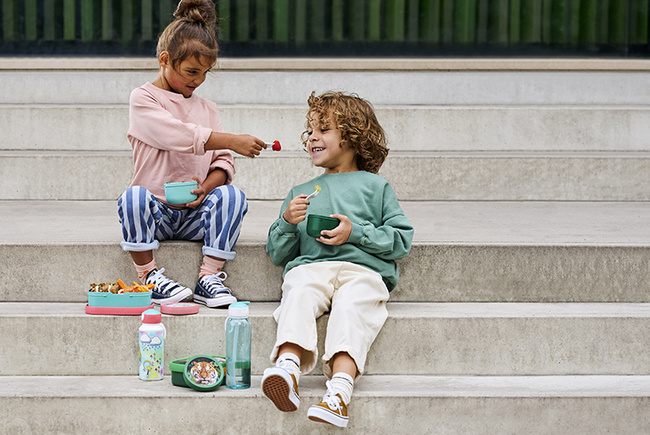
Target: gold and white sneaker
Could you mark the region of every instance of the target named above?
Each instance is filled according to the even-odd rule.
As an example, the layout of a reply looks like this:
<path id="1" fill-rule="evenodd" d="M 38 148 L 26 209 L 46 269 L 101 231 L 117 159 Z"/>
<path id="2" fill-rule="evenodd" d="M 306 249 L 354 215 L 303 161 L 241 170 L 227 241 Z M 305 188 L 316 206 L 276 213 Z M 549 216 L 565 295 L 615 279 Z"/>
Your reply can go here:
<path id="1" fill-rule="evenodd" d="M 348 423 L 348 413 L 347 406 L 343 401 L 340 394 L 334 392 L 330 382 L 328 380 L 326 383 L 328 390 L 320 403 L 311 406 L 308 411 L 308 418 L 313 421 L 326 423 L 340 427 L 347 427 Z"/>

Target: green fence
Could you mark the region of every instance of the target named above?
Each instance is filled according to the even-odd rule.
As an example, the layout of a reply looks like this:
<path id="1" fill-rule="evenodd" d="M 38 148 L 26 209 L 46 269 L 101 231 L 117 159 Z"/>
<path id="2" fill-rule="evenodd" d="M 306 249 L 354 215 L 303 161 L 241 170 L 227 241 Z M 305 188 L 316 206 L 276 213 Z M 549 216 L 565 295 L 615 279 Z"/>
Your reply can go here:
<path id="1" fill-rule="evenodd" d="M 650 54 L 648 39 L 649 0 L 217 0 L 220 22 L 220 37 L 224 54 L 230 56 L 334 56 L 470 55 L 474 56 L 571 55 L 644 56 Z M 80 54 L 151 55 L 158 35 L 171 19 L 177 0 L 0 0 L 0 55 Z"/>

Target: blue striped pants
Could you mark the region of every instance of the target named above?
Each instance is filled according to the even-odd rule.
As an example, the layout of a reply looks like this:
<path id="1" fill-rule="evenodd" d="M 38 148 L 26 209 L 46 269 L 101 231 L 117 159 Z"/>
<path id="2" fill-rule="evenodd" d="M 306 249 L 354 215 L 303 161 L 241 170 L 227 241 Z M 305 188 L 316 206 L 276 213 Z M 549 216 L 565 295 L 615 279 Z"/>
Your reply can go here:
<path id="1" fill-rule="evenodd" d="M 129 187 L 118 200 L 118 212 L 122 228 L 123 240 L 120 244 L 125 251 L 146 251 L 158 249 L 160 240 L 179 240 L 204 241 L 203 254 L 231 261 L 235 257 L 234 246 L 239 236 L 244 216 L 249 208 L 244 193 L 232 185 L 219 186 L 208 194 L 197 208 L 177 210 L 167 206 L 156 198 L 145 188 L 138 186 Z"/>

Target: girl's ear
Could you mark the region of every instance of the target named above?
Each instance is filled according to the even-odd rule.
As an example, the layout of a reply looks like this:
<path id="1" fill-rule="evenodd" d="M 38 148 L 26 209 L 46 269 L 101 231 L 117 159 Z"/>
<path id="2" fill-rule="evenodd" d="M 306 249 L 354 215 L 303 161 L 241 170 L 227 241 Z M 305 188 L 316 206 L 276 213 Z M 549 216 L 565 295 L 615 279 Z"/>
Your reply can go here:
<path id="1" fill-rule="evenodd" d="M 166 67 L 169 65 L 170 57 L 169 52 L 167 51 L 162 51 L 158 59 L 161 67 Z"/>

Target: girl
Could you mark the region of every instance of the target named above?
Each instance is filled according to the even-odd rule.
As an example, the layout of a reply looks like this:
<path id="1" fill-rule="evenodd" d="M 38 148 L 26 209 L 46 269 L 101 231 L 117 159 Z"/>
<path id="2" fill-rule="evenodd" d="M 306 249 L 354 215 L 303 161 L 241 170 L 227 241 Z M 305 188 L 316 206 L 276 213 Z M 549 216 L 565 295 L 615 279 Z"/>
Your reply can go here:
<path id="1" fill-rule="evenodd" d="M 233 158 L 229 150 L 248 157 L 255 157 L 266 146 L 262 140 L 249 135 L 224 134 L 216 104 L 193 94 L 216 62 L 218 51 L 215 29 L 217 20 L 214 4 L 211 0 L 181 0 L 174 14 L 175 20 L 167 26 L 158 41 L 157 56 L 160 66 L 157 79 L 132 91 L 130 99 L 130 124 L 127 137 L 133 149 L 134 161 L 134 174 L 131 185 L 118 200 L 118 210 L 123 235 L 122 248 L 130 253 L 140 280 L 145 284 L 154 284 L 152 300 L 159 304 L 190 299 L 194 293 L 194 300 L 210 307 L 226 306 L 237 300 L 223 283 L 226 275 L 222 270 L 225 261 L 235 257 L 233 249 L 239 235 L 243 217 L 248 210 L 245 195 L 231 184 L 234 173 Z M 194 291 L 166 277 L 155 262 L 153 251 L 159 247 L 159 241 L 168 239 L 203 240 L 203 260 Z M 172 205 L 165 201 L 164 183 L 188 181 L 197 180 L 198 188 L 192 191 L 199 198 L 184 205 Z"/>
<path id="2" fill-rule="evenodd" d="M 387 318 L 386 302 L 398 279 L 398 270 L 394 260 L 405 257 L 410 250 L 413 228 L 403 212 L 389 183 L 376 174 L 388 154 L 383 131 L 370 104 L 357 96 L 334 92 L 328 92 L 320 96 L 311 95 L 308 100 L 309 108 L 303 141 L 314 165 L 324 168 L 324 174 L 306 183 L 293 188 L 283 203 L 279 218 L 271 225 L 267 241 L 267 251 L 274 264 L 285 266 L 280 307 L 273 313 L 278 325 L 276 340 L 271 356 L 276 365 L 265 370 L 262 380 L 262 392 L 282 411 L 296 411 L 300 403 L 298 384 L 301 372 L 308 373 L 315 367 L 318 356 L 316 318 L 330 311 L 323 358 L 323 373 L 331 379 L 326 382 L 327 392 L 321 402 L 310 407 L 307 415 L 312 420 L 346 428 L 348 422 L 348 408 L 355 381 L 364 371 L 367 352 Z M 335 229 L 322 231 L 320 237 L 314 238 L 307 235 L 305 218 L 309 209 L 309 214 L 326 214 L 341 221 Z M 316 197 L 309 197 L 317 184 L 323 187 Z"/>

